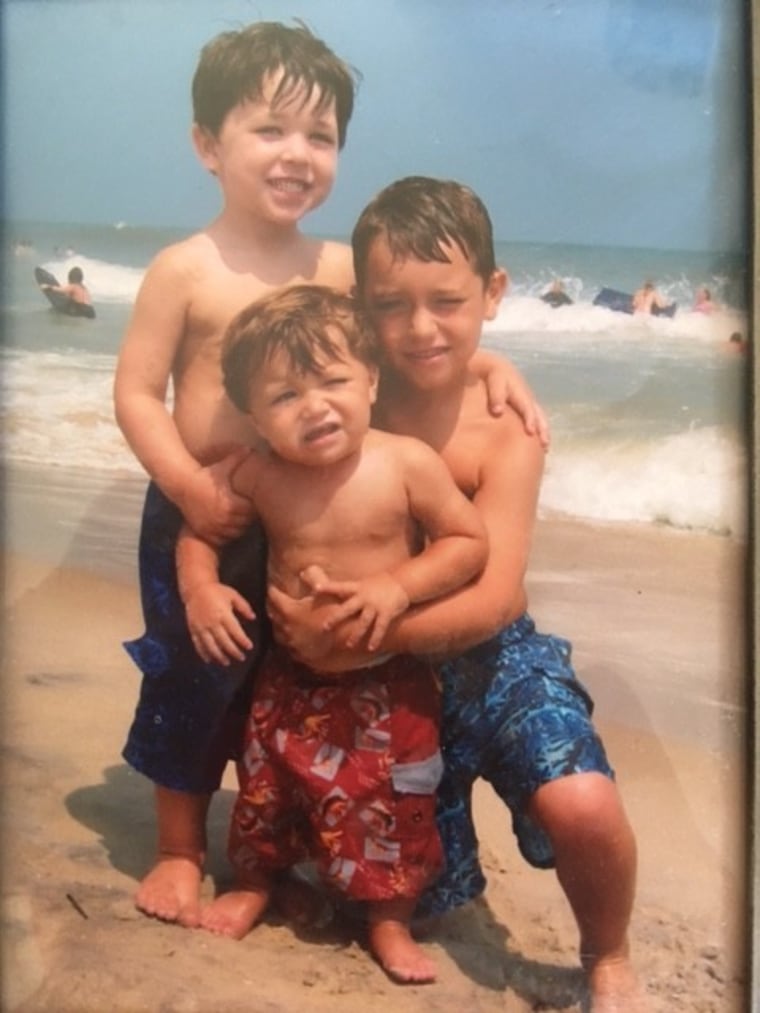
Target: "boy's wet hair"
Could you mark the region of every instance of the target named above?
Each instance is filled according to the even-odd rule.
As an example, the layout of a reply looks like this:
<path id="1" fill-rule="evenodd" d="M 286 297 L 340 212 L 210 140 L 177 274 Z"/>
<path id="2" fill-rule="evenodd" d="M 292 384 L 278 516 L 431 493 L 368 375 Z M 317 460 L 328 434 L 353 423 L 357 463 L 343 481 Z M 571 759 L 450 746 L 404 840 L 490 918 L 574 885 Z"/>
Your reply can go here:
<path id="1" fill-rule="evenodd" d="M 492 223 L 486 207 L 472 189 L 458 182 L 419 176 L 410 176 L 394 182 L 381 191 L 362 212 L 354 228 L 351 239 L 358 293 L 364 290 L 369 249 L 376 238 L 384 237 L 394 258 L 403 260 L 411 257 L 426 262 L 449 262 L 446 245 L 456 244 L 486 285 L 496 267 Z"/>
<path id="2" fill-rule="evenodd" d="M 68 281 L 73 284 L 78 284 L 82 283 L 83 279 L 83 272 L 81 268 L 77 266 L 70 268 L 68 275 Z"/>
<path id="3" fill-rule="evenodd" d="M 341 148 L 345 142 L 347 126 L 353 110 L 355 85 L 359 74 L 341 60 L 300 21 L 293 28 L 277 22 L 256 22 L 240 30 L 221 33 L 204 46 L 192 82 L 193 117 L 196 124 L 217 137 L 227 113 L 239 103 L 260 98 L 265 80 L 277 71 L 283 71 L 273 98 L 274 104 L 285 101 L 302 92 L 304 104 L 319 92 L 318 112 L 324 112 L 334 99 L 338 131 L 338 143 Z"/>
<path id="4" fill-rule="evenodd" d="M 251 385 L 258 371 L 278 352 L 284 352 L 296 373 L 320 372 L 327 362 L 345 361 L 345 353 L 336 340 L 337 333 L 345 340 L 345 345 L 351 355 L 371 368 L 377 364 L 377 346 L 370 324 L 350 296 L 325 286 L 296 285 L 274 291 L 250 304 L 233 319 L 225 334 L 222 352 L 222 367 L 224 387 L 229 398 L 240 411 L 248 412 Z"/>

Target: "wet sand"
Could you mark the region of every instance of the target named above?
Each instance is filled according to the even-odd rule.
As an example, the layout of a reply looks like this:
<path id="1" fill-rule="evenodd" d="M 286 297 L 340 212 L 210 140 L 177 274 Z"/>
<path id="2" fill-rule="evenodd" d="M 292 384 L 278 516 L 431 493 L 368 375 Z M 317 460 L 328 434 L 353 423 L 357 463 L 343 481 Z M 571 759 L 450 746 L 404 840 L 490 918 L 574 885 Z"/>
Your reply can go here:
<path id="1" fill-rule="evenodd" d="M 461 1009 L 480 1012 L 582 1010 L 575 927 L 553 873 L 531 870 L 518 855 L 505 812 L 485 784 L 476 786 L 476 817 L 489 884 L 484 899 L 440 920 L 423 942 L 439 962 L 440 980 L 432 986 L 394 986 L 368 956 L 359 929 L 343 921 L 319 932 L 297 931 L 273 917 L 240 943 L 144 919 L 132 906 L 135 884 L 150 863 L 154 845 L 150 786 L 123 763 L 119 754 L 136 699 L 138 677 L 119 642 L 142 631 L 134 574 L 84 539 L 85 517 L 32 540 L 5 561 L 2 809 L 3 939 L 2 1009 L 11 1013 L 83 1013 L 161 1011 L 166 1013 L 338 1011 L 384 1012 L 391 1003 L 398 1013 Z M 652 528 L 545 520 L 539 526 L 531 569 L 531 610 L 539 625 L 573 640 L 576 669 L 596 700 L 596 714 L 638 839 L 640 855 L 638 899 L 631 931 L 634 959 L 657 1013 L 738 1013 L 745 1008 L 746 775 L 743 546 L 731 540 Z M 230 769 L 212 811 L 211 859 L 204 889 L 208 896 L 227 879 L 223 839 L 235 781 Z"/>

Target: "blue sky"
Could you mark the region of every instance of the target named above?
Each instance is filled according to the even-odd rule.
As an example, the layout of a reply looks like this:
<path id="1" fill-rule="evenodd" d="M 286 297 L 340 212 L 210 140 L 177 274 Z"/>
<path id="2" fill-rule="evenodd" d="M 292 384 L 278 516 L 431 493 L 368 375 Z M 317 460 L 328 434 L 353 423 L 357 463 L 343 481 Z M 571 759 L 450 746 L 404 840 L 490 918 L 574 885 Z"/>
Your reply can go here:
<path id="1" fill-rule="evenodd" d="M 299 16 L 363 76 L 336 187 L 326 205 L 307 220 L 308 231 L 344 237 L 366 201 L 390 180 L 410 172 L 458 178 L 472 185 L 490 206 L 498 239 L 697 250 L 742 249 L 747 218 L 744 197 L 748 148 L 745 123 L 748 80 L 743 51 L 742 0 L 398 0 L 5 0 L 3 7 L 5 210 L 13 219 L 200 227 L 217 212 L 217 185 L 197 165 L 190 143 L 190 82 L 201 46 L 216 33 L 259 19 L 288 21 Z"/>

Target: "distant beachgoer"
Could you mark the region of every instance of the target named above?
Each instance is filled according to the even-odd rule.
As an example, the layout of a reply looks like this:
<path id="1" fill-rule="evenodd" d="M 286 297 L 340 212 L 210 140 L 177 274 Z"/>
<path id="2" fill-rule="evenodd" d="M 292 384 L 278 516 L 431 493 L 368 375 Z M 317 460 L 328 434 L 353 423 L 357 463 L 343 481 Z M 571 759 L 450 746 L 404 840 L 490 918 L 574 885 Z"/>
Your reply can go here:
<path id="1" fill-rule="evenodd" d="M 551 285 L 551 287 L 539 298 L 553 308 L 558 308 L 564 305 L 570 305 L 574 302 L 565 291 L 563 282 L 557 278 Z"/>
<path id="2" fill-rule="evenodd" d="M 745 353 L 747 350 L 747 341 L 739 331 L 732 333 L 726 343 L 726 347 L 730 350 Z"/>
<path id="3" fill-rule="evenodd" d="M 693 308 L 694 311 L 703 313 L 709 315 L 718 309 L 718 305 L 712 299 L 710 291 L 705 287 L 701 287 L 696 290 Z"/>
<path id="4" fill-rule="evenodd" d="M 68 285 L 57 285 L 45 284 L 41 286 L 44 290 L 59 292 L 73 301 L 82 305 L 91 305 L 92 303 L 90 292 L 84 284 L 84 276 L 81 268 L 77 266 L 70 268 L 68 275 Z"/>
<path id="5" fill-rule="evenodd" d="M 651 314 L 657 309 L 664 309 L 668 304 L 664 298 L 656 289 L 652 280 L 646 280 L 640 289 L 635 292 L 632 298 L 632 307 L 634 313 L 644 313 Z"/>

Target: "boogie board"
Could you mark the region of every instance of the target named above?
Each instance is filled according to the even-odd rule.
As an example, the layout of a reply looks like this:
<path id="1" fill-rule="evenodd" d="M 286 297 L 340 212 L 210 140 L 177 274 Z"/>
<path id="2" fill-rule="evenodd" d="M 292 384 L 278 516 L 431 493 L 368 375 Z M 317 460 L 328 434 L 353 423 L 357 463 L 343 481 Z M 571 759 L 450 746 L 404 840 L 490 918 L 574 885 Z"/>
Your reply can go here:
<path id="1" fill-rule="evenodd" d="M 43 294 L 47 299 L 53 310 L 64 315 L 85 317 L 91 319 L 95 317 L 95 310 L 91 305 L 78 302 L 61 292 L 47 289 L 41 286 L 50 285 L 58 286 L 59 283 L 55 276 L 40 266 L 34 268 L 34 277 Z"/>
<path id="2" fill-rule="evenodd" d="M 608 288 L 602 288 L 593 301 L 594 305 L 601 306 L 614 311 L 633 314 L 633 298 L 631 294 Z M 674 302 L 664 307 L 653 306 L 652 315 L 657 316 L 673 317 L 678 305 Z"/>
<path id="3" fill-rule="evenodd" d="M 653 306 L 652 315 L 666 317 L 674 317 L 678 305 L 674 302 L 662 307 Z"/>

